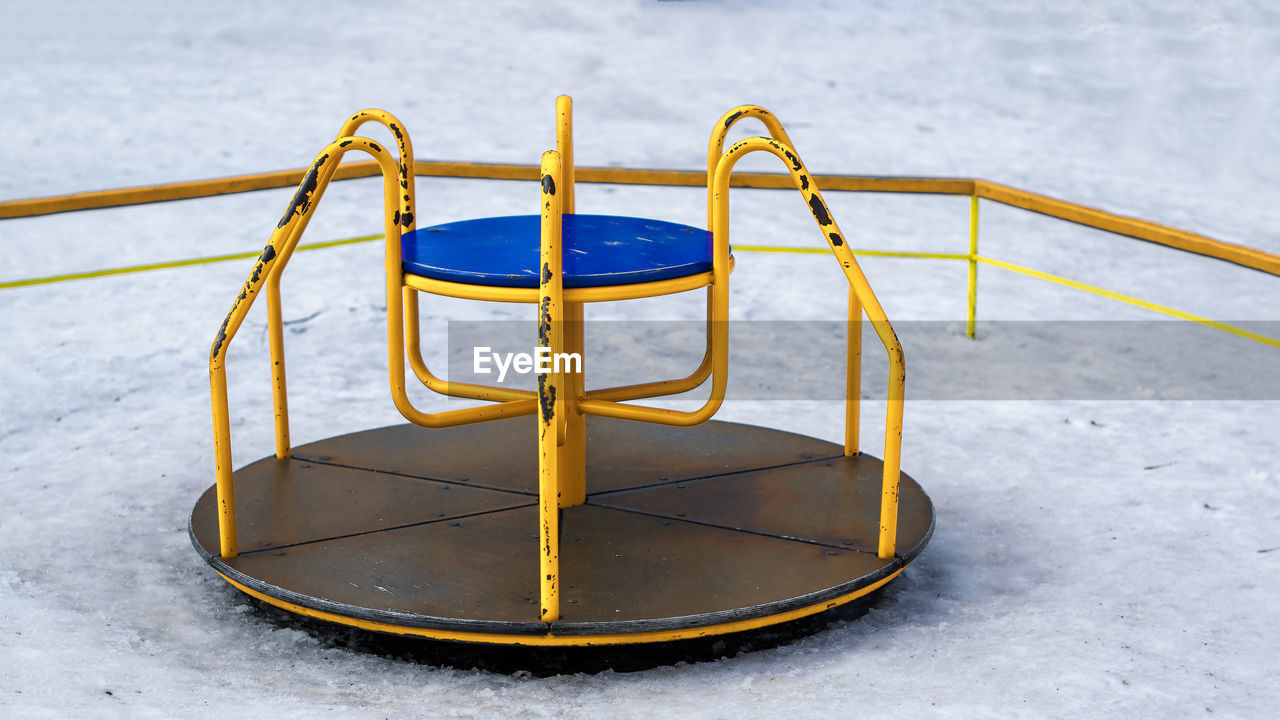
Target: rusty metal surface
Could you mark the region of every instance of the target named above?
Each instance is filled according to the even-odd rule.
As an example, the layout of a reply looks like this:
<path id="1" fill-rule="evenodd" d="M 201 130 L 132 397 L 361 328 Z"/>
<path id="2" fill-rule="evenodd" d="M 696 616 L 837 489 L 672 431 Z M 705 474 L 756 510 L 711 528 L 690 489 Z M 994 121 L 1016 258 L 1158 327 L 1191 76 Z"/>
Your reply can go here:
<path id="1" fill-rule="evenodd" d="M 236 471 L 234 478 L 238 506 L 237 521 L 242 553 L 442 519 L 531 503 L 526 496 L 359 470 L 316 464 L 297 459 L 279 460 L 271 456 Z M 199 545 L 217 554 L 219 536 L 216 512 L 216 494 L 211 487 L 198 501 L 192 515 L 192 531 Z"/>
<path id="2" fill-rule="evenodd" d="M 842 454 L 839 446 L 812 438 L 753 426 L 714 422 L 686 428 L 637 423 L 593 416 L 587 419 L 587 494 L 636 487 L 662 482 L 787 464 Z M 536 418 L 519 417 L 448 428 L 433 429 L 402 425 L 350 434 L 296 447 L 293 456 L 315 462 L 368 469 L 537 495 L 537 467 Z"/>
<path id="3" fill-rule="evenodd" d="M 712 624 L 776 613 L 822 600 L 821 594 L 867 577 L 866 585 L 897 569 L 897 560 L 882 561 L 870 553 L 843 550 L 587 505 L 566 509 L 563 520 L 562 615 L 552 628 L 555 633 L 628 632 Z M 538 621 L 537 509 L 524 507 L 272 550 L 244 553 L 219 565 L 235 571 L 250 587 L 299 604 L 350 616 L 405 625 L 501 633 L 546 633 L 549 626 Z"/>
<path id="4" fill-rule="evenodd" d="M 865 454 L 850 458 L 842 457 L 770 469 L 685 481 L 658 487 L 600 494 L 590 498 L 592 504 L 774 536 L 790 538 L 841 548 L 876 553 L 879 522 L 882 462 Z M 931 534 L 934 514 L 931 501 L 915 481 L 903 473 L 900 482 L 899 517 L 896 546 L 899 557 L 910 560 L 921 550 Z"/>
<path id="5" fill-rule="evenodd" d="M 882 561 L 873 554 L 834 549 L 685 522 L 587 505 L 565 510 L 561 551 L 562 591 L 562 619 L 555 627 L 556 632 L 626 632 L 720 623 L 781 612 L 817 602 L 815 596 L 866 577 L 866 585 L 898 568 L 897 561 Z"/>
<path id="6" fill-rule="evenodd" d="M 561 520 L 561 620 L 551 625 L 538 621 L 537 512 L 534 495 L 491 489 L 503 486 L 530 493 L 536 480 L 532 417 L 441 430 L 399 426 L 330 439 L 298 448 L 294 460 L 263 459 L 235 473 L 242 554 L 226 561 L 216 556 L 218 533 L 212 487 L 200 500 L 191 517 L 191 537 L 205 559 L 229 578 L 277 599 L 350 617 L 408 626 L 495 633 L 588 635 L 688 628 L 774 615 L 853 592 L 890 575 L 920 551 L 933 526 L 933 507 L 916 483 L 903 475 L 898 557 L 883 561 L 875 556 L 880 462 L 867 456 L 843 459 L 838 445 L 768 429 L 713 421 L 687 430 L 591 417 L 588 440 L 588 504 L 564 510 Z M 366 470 L 337 465 L 367 463 Z"/>
<path id="7" fill-rule="evenodd" d="M 405 424 L 354 433 L 295 447 L 293 457 L 316 462 L 467 484 L 475 487 L 505 489 L 536 496 L 537 482 L 535 417 L 527 416 L 453 427 L 434 429 Z"/>

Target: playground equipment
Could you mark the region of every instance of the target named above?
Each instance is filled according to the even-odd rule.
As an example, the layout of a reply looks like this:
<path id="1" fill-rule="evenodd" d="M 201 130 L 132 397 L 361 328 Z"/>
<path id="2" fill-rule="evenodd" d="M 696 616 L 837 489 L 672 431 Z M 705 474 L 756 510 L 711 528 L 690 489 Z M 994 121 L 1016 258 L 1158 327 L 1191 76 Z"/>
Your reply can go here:
<path id="1" fill-rule="evenodd" d="M 558 99 L 557 148 L 541 158 L 540 215 L 477 219 L 417 229 L 412 142 L 399 120 L 377 109 L 358 112 L 316 158 L 219 330 L 210 357 L 217 482 L 197 501 L 190 522 L 195 549 L 230 583 L 256 598 L 299 614 L 386 633 L 495 644 L 570 646 L 654 642 L 729 633 L 780 623 L 835 608 L 884 586 L 923 550 L 933 531 L 931 500 L 899 467 L 905 368 L 901 346 L 816 186 L 777 119 L 761 107 L 740 106 L 716 121 L 707 153 L 708 230 L 654 219 L 575 214 L 571 101 Z M 724 399 L 727 382 L 729 277 L 732 269 L 727 194 L 735 163 L 751 152 L 767 152 L 782 160 L 849 283 L 845 445 L 774 430 L 711 420 Z M 281 275 L 344 154 L 353 149 L 372 155 L 383 175 L 389 379 L 393 402 L 411 424 L 375 429 L 293 447 L 289 438 L 280 290 Z M 707 348 L 701 364 L 685 378 L 590 390 L 586 388 L 583 304 L 663 295 L 701 288 L 707 291 Z M 421 353 L 417 295 L 422 292 L 476 300 L 535 304 L 539 325 L 537 344 L 551 359 L 535 391 L 444 381 L 430 371 Z M 225 362 L 228 347 L 256 297 L 266 289 L 277 454 L 232 472 Z M 860 451 L 858 437 L 860 348 L 864 314 L 886 349 L 890 366 L 883 461 Z M 436 393 L 496 403 L 428 414 L 412 406 L 406 388 L 405 357 L 415 377 Z M 697 388 L 710 379 L 711 395 L 698 411 L 677 411 L 633 403 Z M 762 121 L 771 136 L 749 138 L 723 149 L 728 128 L 745 117 Z M 398 155 L 356 132 L 366 121 L 384 124 L 398 141 Z M 576 357 L 584 367 L 554 359 Z"/>

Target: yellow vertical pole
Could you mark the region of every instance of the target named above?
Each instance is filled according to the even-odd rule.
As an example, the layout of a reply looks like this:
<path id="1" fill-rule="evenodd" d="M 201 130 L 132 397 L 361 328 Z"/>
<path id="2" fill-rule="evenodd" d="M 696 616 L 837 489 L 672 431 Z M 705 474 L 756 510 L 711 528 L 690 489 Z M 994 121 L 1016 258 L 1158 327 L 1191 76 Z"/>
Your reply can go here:
<path id="1" fill-rule="evenodd" d="M 273 381 L 272 387 L 276 444 L 276 458 L 281 459 L 291 458 L 291 445 L 289 430 L 284 354 L 283 328 L 279 278 L 280 274 L 276 272 L 269 277 L 266 285 L 269 345 L 272 377 Z"/>
<path id="2" fill-rule="evenodd" d="M 566 373 L 563 391 L 566 395 L 564 407 L 565 435 L 563 444 L 558 447 L 558 463 L 560 482 L 559 507 L 571 507 L 583 504 L 586 499 L 586 470 L 585 466 L 586 426 L 586 416 L 580 411 L 577 403 L 585 394 L 584 372 L 572 372 L 578 368 L 570 364 L 570 372 Z M 584 338 L 584 304 L 565 302 L 564 307 L 564 353 L 575 354 L 585 365 Z M 585 366 L 580 369 L 585 372 Z"/>
<path id="3" fill-rule="evenodd" d="M 859 455 L 860 387 L 860 363 L 862 324 L 862 306 L 852 285 L 848 292 L 846 383 L 846 428 L 844 454 L 848 457 Z"/>
<path id="4" fill-rule="evenodd" d="M 550 623 L 559 620 L 559 466 L 559 430 L 565 405 L 563 373 L 538 374 L 539 535 L 540 620 Z M 557 188 L 563 178 L 559 154 L 553 150 L 542 155 L 541 208 L 541 258 L 539 315 L 539 346 L 550 347 L 553 354 L 564 350 L 563 326 L 562 233 L 562 197 Z"/>
<path id="5" fill-rule="evenodd" d="M 888 390 L 886 428 L 881 499 L 880 530 L 878 541 L 878 558 L 889 559 L 895 556 L 900 488 L 900 459 L 905 397 L 905 363 L 900 345 L 890 352 L 890 381 Z M 888 321 L 883 321 L 887 327 Z"/>
<path id="6" fill-rule="evenodd" d="M 264 288 L 267 299 L 269 349 L 273 382 L 272 387 L 277 458 L 284 459 L 291 457 L 291 445 L 289 428 L 281 295 L 280 291 L 282 274 L 299 240 L 307 228 L 313 214 L 305 213 L 293 223 L 292 228 L 280 249 L 280 254 L 268 275 Z M 309 202 L 313 208 L 321 199 L 338 167 L 337 163 L 329 163 L 318 169 L 315 184 Z"/>
<path id="7" fill-rule="evenodd" d="M 970 208 L 968 269 L 968 296 L 966 333 L 969 338 L 974 338 L 976 331 L 976 310 L 978 259 L 978 221 L 979 199 L 977 194 L 972 194 Z"/>
<path id="8" fill-rule="evenodd" d="M 572 100 L 570 96 L 562 95 L 557 97 L 556 105 L 557 113 L 557 150 L 560 156 L 561 174 L 564 188 L 560 188 L 563 214 L 571 214 L 575 213 L 574 197 L 574 189 L 575 179 L 572 134 Z"/>
<path id="9" fill-rule="evenodd" d="M 558 449 L 559 507 L 569 507 L 584 504 L 586 495 L 585 450 L 586 440 L 586 420 L 577 403 L 585 394 L 584 303 L 565 302 L 564 307 L 564 352 L 577 355 L 584 364 L 580 372 L 567 372 L 562 392 L 567 393 L 563 421 L 565 428 L 564 441 Z M 560 155 L 562 186 L 556 191 L 561 200 L 563 214 L 575 213 L 575 180 L 572 132 L 572 99 L 566 95 L 557 97 L 557 150 Z"/>
<path id="10" fill-rule="evenodd" d="M 228 393 L 225 367 L 220 358 L 211 363 L 210 378 L 215 451 L 216 492 L 219 524 L 219 555 L 224 561 L 238 556 L 238 545 L 229 421 Z"/>

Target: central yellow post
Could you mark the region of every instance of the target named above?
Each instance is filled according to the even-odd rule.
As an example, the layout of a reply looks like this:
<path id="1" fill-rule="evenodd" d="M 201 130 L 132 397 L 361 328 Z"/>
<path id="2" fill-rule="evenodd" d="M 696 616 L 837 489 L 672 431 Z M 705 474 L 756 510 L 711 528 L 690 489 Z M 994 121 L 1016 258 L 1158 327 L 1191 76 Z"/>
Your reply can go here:
<path id="1" fill-rule="evenodd" d="M 582 372 L 567 372 L 562 392 L 566 393 L 565 412 L 565 433 L 563 442 L 558 448 L 559 507 L 564 508 L 584 504 L 586 496 L 586 471 L 585 464 L 586 430 L 585 415 L 579 410 L 578 403 L 585 394 L 584 303 L 566 302 L 564 306 L 564 352 L 577 355 L 583 361 Z M 574 163 L 572 147 L 572 102 L 570 96 L 557 97 L 557 148 L 560 156 L 563 185 L 561 196 L 563 214 L 575 213 L 574 198 Z"/>
<path id="2" fill-rule="evenodd" d="M 559 507 L 564 508 L 584 504 L 586 497 L 586 474 L 585 459 L 586 437 L 586 417 L 578 408 L 578 402 L 585 394 L 583 372 L 565 372 L 565 435 L 563 443 L 557 448 L 560 488 Z M 584 307 L 583 303 L 565 302 L 563 323 L 564 353 L 575 354 L 585 362 L 584 343 Z M 570 368 L 576 369 L 576 364 L 570 364 Z"/>

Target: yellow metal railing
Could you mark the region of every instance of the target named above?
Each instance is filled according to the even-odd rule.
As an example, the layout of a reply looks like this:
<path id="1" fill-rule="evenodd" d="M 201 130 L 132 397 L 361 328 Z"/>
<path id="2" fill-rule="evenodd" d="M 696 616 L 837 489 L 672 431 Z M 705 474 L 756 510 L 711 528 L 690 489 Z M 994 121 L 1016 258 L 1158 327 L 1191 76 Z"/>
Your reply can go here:
<path id="1" fill-rule="evenodd" d="M 817 183 L 809 175 L 807 169 L 789 146 L 773 138 L 753 137 L 736 143 L 720 157 L 714 175 L 712 198 L 712 225 L 717 251 L 728 246 L 728 197 L 730 176 L 736 163 L 748 154 L 759 151 L 773 154 L 786 165 L 794 185 L 802 194 L 830 249 L 840 264 L 850 287 L 848 298 L 848 332 L 846 386 L 846 433 L 845 454 L 850 457 L 858 453 L 860 355 L 861 343 L 861 319 L 864 312 L 887 351 L 890 365 L 886 415 L 878 554 L 883 560 L 893 557 L 895 552 L 900 472 L 900 456 L 905 390 L 905 360 L 902 347 L 880 304 L 823 199 Z"/>
<path id="2" fill-rule="evenodd" d="M 813 179 L 829 191 L 970 195 L 969 252 L 965 254 L 910 252 L 861 249 L 851 251 L 859 256 L 962 260 L 968 263 L 967 335 L 975 335 L 978 265 L 985 264 L 1088 292 L 1280 348 L 1280 341 L 1239 327 L 1080 282 L 978 254 L 978 200 L 985 199 L 1094 228 L 1233 263 L 1280 277 L 1280 255 L 982 180 L 975 179 L 825 175 Z M 0 219 L 23 217 L 212 196 L 288 186 L 303 180 L 307 170 L 291 170 L 218 179 L 90 192 L 62 196 L 0 202 Z M 406 172 L 411 148 L 402 144 L 398 173 L 411 199 L 413 175 L 508 180 L 538 180 L 536 166 L 414 160 L 414 173 Z M 585 167 L 576 169 L 576 181 L 595 183 L 702 186 L 710 176 L 697 171 Z M 0 282 L 0 289 L 5 289 L 249 258 L 258 254 L 251 252 L 137 265 Z M 585 393 L 589 399 L 615 401 L 678 392 L 699 385 L 711 372 L 709 349 L 699 368 L 686 379 Z M 421 361 L 414 323 L 407 323 L 410 363 L 424 383 L 452 394 L 492 400 L 529 399 L 519 390 L 497 398 L 491 391 L 457 387 L 430 375 Z M 792 187 L 788 176 L 774 173 L 734 173 L 730 186 L 779 189 Z M 329 180 L 369 177 L 379 172 L 376 161 L 343 164 L 329 171 Z M 819 249 L 765 246 L 736 246 L 739 252 L 827 252 Z M 300 246 L 304 251 L 378 239 L 377 235 Z M 743 115 L 759 118 L 778 140 L 786 137 L 774 119 L 762 111 Z M 417 317 L 416 296 L 406 290 L 404 303 L 407 316 Z"/>
<path id="3" fill-rule="evenodd" d="M 897 177 L 842 175 L 815 175 L 814 180 L 827 191 L 969 195 L 1053 217 L 1209 257 L 1221 259 L 1275 275 L 1280 275 L 1280 255 L 1129 217 L 984 180 L 968 178 Z M 293 186 L 300 182 L 308 170 L 296 169 L 224 178 L 80 193 L 69 195 L 0 202 L 0 219 L 37 216 L 65 212 L 206 197 Z M 703 187 L 707 179 L 701 171 L 607 167 L 577 167 L 575 181 L 589 183 L 630 184 Z M 539 180 L 539 167 L 532 165 L 415 160 L 414 175 L 425 176 L 501 180 Z M 776 189 L 792 187 L 785 173 L 735 173 L 731 186 Z M 336 180 L 370 177 L 380 173 L 375 162 L 354 162 L 338 167 L 332 178 Z"/>
<path id="4" fill-rule="evenodd" d="M 394 117 L 380 110 L 365 110 L 348 120 L 337 140 L 326 146 L 314 161 L 232 305 L 213 342 L 209 364 L 214 437 L 220 556 L 228 560 L 238 555 L 235 504 L 225 360 L 228 348 L 258 295 L 265 289 L 267 297 L 268 333 L 272 369 L 277 458 L 289 458 L 291 451 L 289 436 L 280 287 L 281 276 L 328 185 L 340 167 L 339 162 L 347 152 L 358 150 L 373 156 L 383 177 L 385 262 L 387 308 L 388 365 L 392 398 L 399 412 L 416 424 L 428 427 L 443 427 L 534 413 L 537 402 L 531 397 L 504 401 L 498 404 L 433 413 L 420 412 L 408 399 L 405 384 L 405 318 L 402 299 L 412 291 L 402 287 L 401 231 L 413 229 L 413 181 L 408 167 L 411 150 L 407 136 Z M 377 121 L 388 127 L 399 141 L 401 162 L 397 162 L 384 147 L 367 138 L 346 135 L 368 121 Z"/>
<path id="5" fill-rule="evenodd" d="M 316 159 L 232 305 L 218 332 L 211 349 L 209 365 L 215 451 L 216 487 L 221 557 L 230 559 L 238 555 L 227 385 L 225 359 L 230 344 L 263 286 L 269 286 L 269 323 L 272 327 L 271 349 L 273 361 L 273 393 L 276 410 L 277 456 L 288 457 L 287 411 L 283 404 L 284 390 L 282 348 L 277 327 L 280 323 L 278 279 L 268 284 L 269 277 L 277 277 L 291 255 L 340 157 L 348 151 L 359 150 L 372 155 L 380 167 L 384 179 L 385 217 L 384 236 L 399 238 L 395 162 L 384 148 L 366 138 L 342 138 L 326 147 Z"/>

